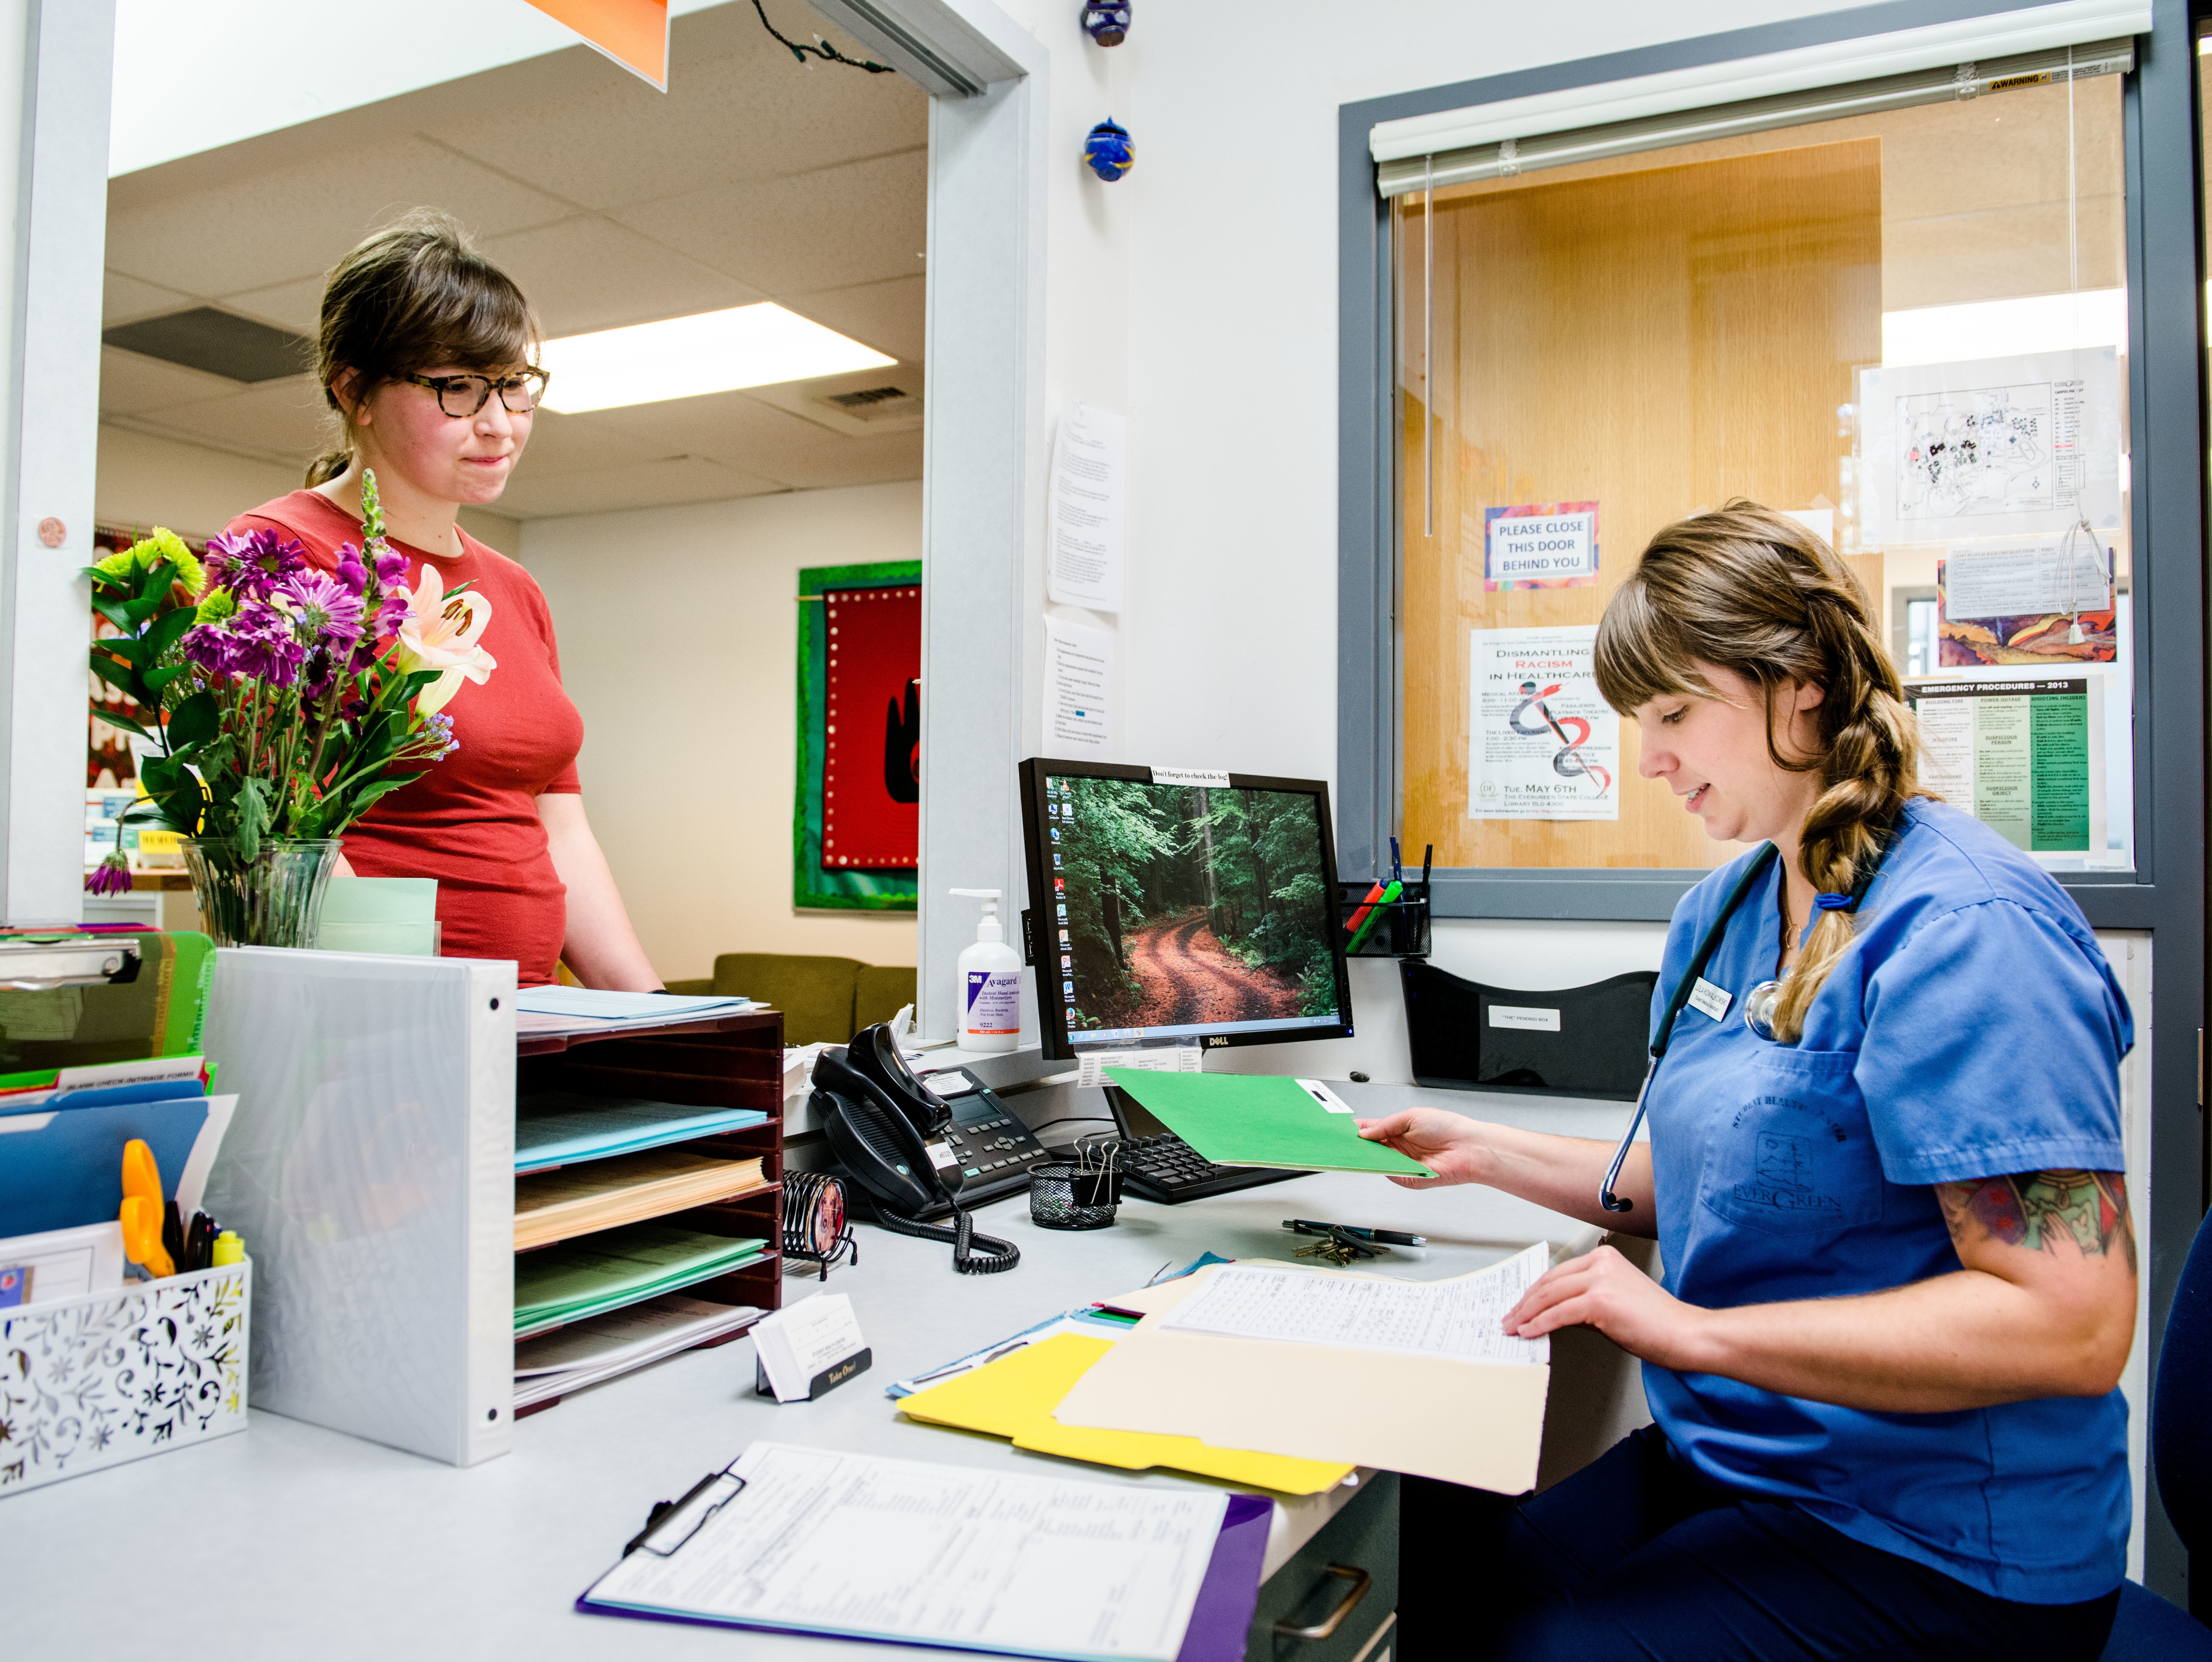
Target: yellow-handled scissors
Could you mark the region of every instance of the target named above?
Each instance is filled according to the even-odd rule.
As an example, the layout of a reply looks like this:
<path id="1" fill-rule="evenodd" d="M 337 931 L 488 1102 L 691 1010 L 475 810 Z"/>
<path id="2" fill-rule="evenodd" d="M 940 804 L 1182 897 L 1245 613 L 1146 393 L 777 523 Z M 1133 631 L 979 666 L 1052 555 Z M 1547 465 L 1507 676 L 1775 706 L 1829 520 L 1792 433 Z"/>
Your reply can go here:
<path id="1" fill-rule="evenodd" d="M 163 1245 L 164 1193 L 157 1163 L 147 1142 L 135 1138 L 126 1143 L 122 1160 L 122 1184 L 124 1194 L 119 1215 L 126 1257 L 158 1279 L 176 1274 L 173 1261 Z"/>

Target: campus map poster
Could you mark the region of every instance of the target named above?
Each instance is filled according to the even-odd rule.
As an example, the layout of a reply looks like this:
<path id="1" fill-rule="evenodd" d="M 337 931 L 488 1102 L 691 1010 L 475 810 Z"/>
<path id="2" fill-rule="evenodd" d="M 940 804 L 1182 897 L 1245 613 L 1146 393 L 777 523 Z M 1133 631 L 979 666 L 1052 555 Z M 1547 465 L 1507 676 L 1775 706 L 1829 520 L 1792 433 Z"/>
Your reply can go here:
<path id="1" fill-rule="evenodd" d="M 2119 375 L 2116 350 L 2109 346 L 1956 362 L 1864 369 L 1859 382 L 1861 516 L 1863 536 L 1874 545 L 2053 533 L 2082 521 L 2099 529 L 2119 525 Z"/>
<path id="2" fill-rule="evenodd" d="M 1596 624 L 1581 626 L 1471 630 L 1469 817 L 1477 819 L 1617 820 L 1620 814 L 1620 718 L 1600 697 L 1593 673 Z"/>

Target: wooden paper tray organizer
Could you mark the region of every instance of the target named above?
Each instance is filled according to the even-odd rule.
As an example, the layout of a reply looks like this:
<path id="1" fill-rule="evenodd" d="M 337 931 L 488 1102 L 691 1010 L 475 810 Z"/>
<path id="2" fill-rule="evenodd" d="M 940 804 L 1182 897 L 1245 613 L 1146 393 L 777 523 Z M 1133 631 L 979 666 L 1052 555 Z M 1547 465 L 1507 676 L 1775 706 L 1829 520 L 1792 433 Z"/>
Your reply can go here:
<path id="1" fill-rule="evenodd" d="M 518 1042 L 517 1099 L 544 1091 L 565 1091 L 589 1096 L 642 1099 L 689 1106 L 759 1110 L 769 1117 L 763 1123 L 672 1145 L 714 1157 L 760 1160 L 767 1187 L 723 1202 L 680 1208 L 653 1220 L 702 1233 L 767 1241 L 762 1257 L 732 1272 L 677 1289 L 684 1296 L 732 1306 L 750 1305 L 769 1312 L 781 1307 L 782 1219 L 782 1016 L 769 1011 L 641 1034 L 594 1039 L 521 1035 Z M 700 1349 L 726 1343 L 744 1335 L 743 1329 L 702 1342 Z M 562 1401 L 557 1396 L 515 1411 L 517 1419 Z"/>

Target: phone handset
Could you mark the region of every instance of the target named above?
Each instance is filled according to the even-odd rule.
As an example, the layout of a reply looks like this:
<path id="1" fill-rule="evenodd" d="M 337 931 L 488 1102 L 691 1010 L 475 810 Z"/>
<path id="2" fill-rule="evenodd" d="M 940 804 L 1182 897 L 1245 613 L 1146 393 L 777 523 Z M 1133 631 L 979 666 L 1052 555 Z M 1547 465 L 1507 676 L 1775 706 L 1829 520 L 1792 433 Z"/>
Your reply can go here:
<path id="1" fill-rule="evenodd" d="M 838 1051 L 826 1050 L 818 1056 L 812 1073 L 814 1111 L 823 1124 L 832 1152 L 850 1179 L 849 1191 L 881 1227 L 916 1238 L 950 1243 L 954 1247 L 954 1268 L 963 1274 L 994 1273 L 1017 1265 L 1019 1250 L 1012 1243 L 975 1233 L 969 1214 L 958 1208 L 931 1163 L 924 1136 L 902 1104 Z M 939 1203 L 951 1208 L 951 1227 L 921 1223 L 918 1214 Z"/>

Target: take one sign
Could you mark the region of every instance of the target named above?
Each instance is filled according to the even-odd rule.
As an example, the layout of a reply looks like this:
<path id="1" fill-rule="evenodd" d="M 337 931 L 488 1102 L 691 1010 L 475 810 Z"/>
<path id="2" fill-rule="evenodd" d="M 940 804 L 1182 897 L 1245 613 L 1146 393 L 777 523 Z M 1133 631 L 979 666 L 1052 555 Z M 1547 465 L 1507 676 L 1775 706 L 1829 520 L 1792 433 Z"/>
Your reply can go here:
<path id="1" fill-rule="evenodd" d="M 1599 553 L 1596 501 L 1490 508 L 1486 510 L 1486 591 L 1593 586 L 1596 583 Z"/>

